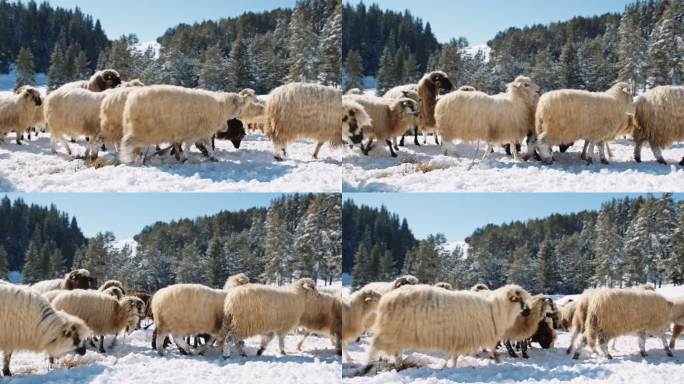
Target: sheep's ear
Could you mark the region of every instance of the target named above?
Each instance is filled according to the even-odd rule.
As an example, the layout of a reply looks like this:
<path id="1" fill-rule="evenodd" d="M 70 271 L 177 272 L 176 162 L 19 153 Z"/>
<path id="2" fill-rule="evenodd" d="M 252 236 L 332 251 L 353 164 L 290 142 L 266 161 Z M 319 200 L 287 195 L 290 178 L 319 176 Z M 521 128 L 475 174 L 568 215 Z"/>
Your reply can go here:
<path id="1" fill-rule="evenodd" d="M 72 334 L 73 330 L 74 332 L 75 326 L 74 328 L 73 326 L 68 328 L 63 331 L 63 336 L 66 338 L 71 338 Z"/>

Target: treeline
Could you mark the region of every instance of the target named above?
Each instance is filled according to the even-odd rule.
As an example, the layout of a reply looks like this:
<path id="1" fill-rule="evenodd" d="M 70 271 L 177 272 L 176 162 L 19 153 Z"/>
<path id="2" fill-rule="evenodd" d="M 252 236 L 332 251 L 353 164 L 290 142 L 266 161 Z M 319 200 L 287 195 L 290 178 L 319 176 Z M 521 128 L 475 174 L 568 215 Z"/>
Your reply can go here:
<path id="1" fill-rule="evenodd" d="M 70 218 L 68 214 L 60 211 L 53 204 L 49 207 L 44 207 L 33 204 L 28 206 L 21 198 L 12 201 L 6 196 L 0 200 L 0 279 L 8 279 L 8 271 L 21 271 L 25 269 L 27 263 L 30 271 L 39 259 L 40 279 L 44 278 L 61 276 L 72 266 L 75 253 L 87 241 L 79 227 L 75 217 Z M 31 281 L 38 281 L 37 276 L 29 274 L 27 278 Z"/>
<path id="2" fill-rule="evenodd" d="M 0 0 L 0 73 L 7 73 L 19 54 L 22 47 L 28 49 L 32 52 L 35 70 L 44 74 L 49 68 L 53 51 L 57 44 L 66 50 L 70 45 L 78 53 L 83 52 L 87 66 L 91 71 L 95 68 L 100 51 L 109 46 L 109 41 L 103 30 L 99 20 L 94 21 L 91 16 L 83 14 L 79 7 L 69 10 L 58 7 L 54 8 L 44 1 L 39 5 L 34 1 L 22 2 L 16 1 Z"/>
<path id="3" fill-rule="evenodd" d="M 222 287 L 227 277 L 233 274 L 243 272 L 256 281 L 282 284 L 301 277 L 324 279 L 329 282 L 340 278 L 341 250 L 341 196 L 337 194 L 295 195 L 274 199 L 268 208 L 255 208 L 238 211 L 224 211 L 214 215 L 165 223 L 159 222 L 146 227 L 134 238 L 138 242 L 135 250 L 128 246 L 114 247 L 114 236 L 110 233 L 99 234 L 77 252 L 73 267 L 86 268 L 99 280 L 115 278 L 125 283 L 129 288 L 153 291 L 173 283 L 200 283 L 215 287 Z"/>
<path id="4" fill-rule="evenodd" d="M 450 251 L 444 248 L 445 238 L 440 234 L 429 236 L 410 251 L 403 265 L 392 276 L 382 276 L 371 269 L 371 273 L 357 271 L 357 265 L 369 264 L 366 250 L 357 252 L 352 274 L 353 285 L 357 287 L 369 281 L 388 280 L 401 273 L 412 273 L 428 284 L 446 280 L 457 287 L 467 288 L 477 283 L 484 283 L 492 287 L 515 283 L 535 292 L 572 294 L 581 292 L 585 288 L 600 286 L 618 287 L 631 286 L 647 282 L 659 286 L 664 283 L 684 284 L 684 201 L 675 202 L 669 193 L 657 198 L 651 195 L 634 199 L 615 199 L 605 203 L 599 211 L 587 211 L 571 214 L 555 214 L 546 218 L 498 225 L 491 224 L 477 230 L 466 239 L 467 251 L 460 247 Z M 371 240 L 372 245 L 383 243 Z"/>
<path id="5" fill-rule="evenodd" d="M 487 43 L 491 50 L 487 56 L 486 52 L 468 53 L 464 49 L 469 43 L 463 38 L 456 38 L 441 45 L 429 58 L 426 70 L 444 69 L 457 86 L 470 85 L 488 93 L 497 93 L 505 90 L 505 85 L 520 74 L 530 76 L 545 91 L 561 88 L 570 88 L 600 91 L 607 89 L 617 80 L 628 81 L 635 91 L 645 90 L 658 85 L 681 84 L 684 70 L 684 42 L 681 37 L 684 33 L 684 0 L 644 0 L 628 5 L 623 13 L 589 17 L 576 17 L 568 21 L 510 29 L 499 33 Z M 356 82 L 361 73 L 377 74 L 378 93 L 413 78 L 408 75 L 413 69 L 405 63 L 413 52 L 404 45 L 402 55 L 392 40 L 383 40 L 383 56 L 369 58 L 379 63 L 378 71 L 368 72 L 366 58 L 362 53 L 363 68 L 357 64 L 357 58 L 344 53 L 346 79 Z M 414 34 L 415 39 L 421 34 Z"/>

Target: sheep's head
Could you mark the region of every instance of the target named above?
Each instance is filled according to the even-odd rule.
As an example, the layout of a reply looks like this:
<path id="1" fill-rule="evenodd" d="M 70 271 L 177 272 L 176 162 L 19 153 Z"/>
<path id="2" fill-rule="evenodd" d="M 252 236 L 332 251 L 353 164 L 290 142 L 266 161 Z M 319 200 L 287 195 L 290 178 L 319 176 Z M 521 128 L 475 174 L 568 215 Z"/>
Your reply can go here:
<path id="1" fill-rule="evenodd" d="M 407 98 L 411 99 L 420 104 L 421 100 L 419 93 L 413 90 L 402 90 L 402 98 Z"/>
<path id="2" fill-rule="evenodd" d="M 102 292 L 115 298 L 119 301 L 124 295 L 123 291 L 118 287 L 116 286 L 110 286 L 102 291 Z"/>
<path id="3" fill-rule="evenodd" d="M 401 108 L 402 115 L 406 116 L 411 117 L 411 116 L 417 118 L 419 115 L 419 106 L 417 102 L 409 98 L 403 98 L 396 101 L 393 107 L 396 108 Z"/>
<path id="4" fill-rule="evenodd" d="M 137 297 L 133 296 L 126 296 L 119 300 L 119 305 L 124 308 L 127 314 L 127 319 L 126 328 L 130 330 L 136 329 L 140 318 L 144 318 L 146 311 L 146 307 L 145 302 L 141 299 Z"/>
<path id="5" fill-rule="evenodd" d="M 655 291 L 655 287 L 651 284 L 649 283 L 645 283 L 638 286 L 638 287 L 643 290 L 650 291 Z"/>
<path id="6" fill-rule="evenodd" d="M 125 294 L 125 290 L 122 283 L 120 281 L 116 280 L 109 280 L 102 284 L 102 286 L 98 289 L 102 291 L 112 287 L 116 287 L 119 288 L 122 293 Z"/>
<path id="7" fill-rule="evenodd" d="M 65 284 L 64 289 L 70 290 L 77 289 L 89 289 L 94 288 L 95 279 L 91 277 L 89 271 L 85 269 L 80 269 L 69 272 L 65 277 Z"/>
<path id="8" fill-rule="evenodd" d="M 365 313 L 375 310 L 376 306 L 377 307 L 381 297 L 381 294 L 371 289 L 365 289 L 355 293 L 352 301 L 360 302 Z"/>
<path id="9" fill-rule="evenodd" d="M 101 91 L 117 87 L 122 83 L 121 78 L 119 74 L 116 70 L 112 69 L 107 69 L 96 72 L 91 79 L 91 82 L 94 81 L 97 88 Z"/>
<path id="10" fill-rule="evenodd" d="M 121 87 L 144 87 L 145 85 L 142 81 L 138 79 L 133 79 L 135 80 L 132 80 L 124 82 L 121 83 Z"/>
<path id="11" fill-rule="evenodd" d="M 255 91 L 247 88 L 248 89 L 244 89 L 238 93 L 239 99 L 240 112 L 239 115 L 241 119 L 250 121 L 255 120 L 262 118 L 265 114 L 265 103 L 257 98 Z"/>
<path id="12" fill-rule="evenodd" d="M 453 88 L 453 84 L 446 73 L 442 71 L 435 71 L 426 75 L 426 76 L 434 86 L 434 94 L 436 95 L 440 93 L 445 93 L 450 92 Z"/>
<path id="13" fill-rule="evenodd" d="M 467 86 L 461 86 L 458 90 L 458 91 L 465 92 L 473 92 L 477 89 L 471 86 L 465 85 Z"/>
<path id="14" fill-rule="evenodd" d="M 348 95 L 363 95 L 363 91 L 361 89 L 357 88 L 354 88 L 347 90 L 345 94 Z"/>
<path id="15" fill-rule="evenodd" d="M 42 106 L 42 100 L 39 92 L 36 88 L 29 86 L 23 86 L 16 89 L 15 92 L 19 97 L 32 102 L 37 106 Z"/>
<path id="16" fill-rule="evenodd" d="M 230 140 L 233 144 L 236 149 L 239 149 L 241 142 L 246 135 L 246 131 L 243 124 L 240 120 L 236 119 L 232 119 L 227 121 L 227 130 L 223 131 L 219 131 L 215 134 L 217 139 L 226 140 Z"/>
<path id="17" fill-rule="evenodd" d="M 415 285 L 419 284 L 419 280 L 415 276 L 409 275 L 405 275 L 399 277 L 394 280 L 393 285 L 393 289 L 396 289 L 401 287 L 405 285 Z"/>
<path id="18" fill-rule="evenodd" d="M 229 277 L 227 281 L 228 288 L 232 288 L 243 285 L 248 284 L 250 281 L 249 277 L 243 273 L 240 273 Z"/>
<path id="19" fill-rule="evenodd" d="M 343 141 L 347 143 L 358 144 L 363 141 L 363 127 L 367 127 L 371 125 L 371 119 L 363 107 L 359 104 L 351 100 L 342 99 L 343 114 L 341 118 L 342 126 L 342 135 Z"/>
<path id="20" fill-rule="evenodd" d="M 303 278 L 292 283 L 299 293 L 302 293 L 308 297 L 316 297 L 320 295 L 316 287 L 316 284 L 313 279 L 307 278 Z"/>
<path id="21" fill-rule="evenodd" d="M 476 284 L 470 289 L 470 290 L 474 292 L 484 291 L 485 290 L 489 290 L 489 288 L 486 284 L 480 283 Z"/>
<path id="22" fill-rule="evenodd" d="M 629 102 L 633 100 L 632 96 L 632 92 L 631 88 L 628 83 L 624 82 L 618 82 L 612 86 L 607 92 L 610 93 L 618 95 L 622 97 L 626 97 Z"/>
<path id="23" fill-rule="evenodd" d="M 540 87 L 532 81 L 529 77 L 523 76 L 518 76 L 515 80 L 507 85 L 508 92 L 514 94 L 519 95 L 526 100 L 529 105 L 536 106 L 540 96 L 539 93 Z"/>
<path id="24" fill-rule="evenodd" d="M 556 318 L 557 308 L 552 298 L 548 296 L 544 295 L 540 295 L 536 298 L 539 300 L 539 313 L 540 319 L 544 320 L 545 319 L 549 319 L 554 322 L 555 326 Z"/>
<path id="25" fill-rule="evenodd" d="M 82 320 L 63 311 L 55 311 L 56 316 L 60 319 L 57 332 L 52 335 L 53 339 L 50 340 L 46 346 L 45 349 L 49 356 L 54 357 L 59 357 L 67 353 L 74 351 L 81 355 L 85 355 L 85 342 L 87 338 L 91 336 L 92 332 Z"/>
<path id="26" fill-rule="evenodd" d="M 445 282 L 439 282 L 435 284 L 435 287 L 442 288 L 448 290 L 453 290 L 453 286 L 449 283 Z"/>
<path id="27" fill-rule="evenodd" d="M 530 299 L 530 294 L 518 285 L 508 285 L 498 289 L 497 291 L 503 293 L 505 296 L 505 300 L 520 307 L 520 315 L 524 316 L 528 316 L 530 313 L 530 309 L 528 303 Z"/>

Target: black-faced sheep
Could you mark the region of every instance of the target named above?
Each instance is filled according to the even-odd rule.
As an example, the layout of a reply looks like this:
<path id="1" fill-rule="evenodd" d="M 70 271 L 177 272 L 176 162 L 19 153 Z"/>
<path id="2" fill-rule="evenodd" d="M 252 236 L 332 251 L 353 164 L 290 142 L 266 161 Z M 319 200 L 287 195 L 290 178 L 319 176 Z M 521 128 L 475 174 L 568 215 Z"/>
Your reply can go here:
<path id="1" fill-rule="evenodd" d="M 36 112 L 41 107 L 42 103 L 41 97 L 39 91 L 32 87 L 22 87 L 15 93 L 0 93 L 0 142 L 4 141 L 4 136 L 12 130 L 16 130 L 16 143 L 21 144 L 21 136 L 24 131 L 34 124 Z"/>
<path id="2" fill-rule="evenodd" d="M 120 86 L 122 82 L 119 74 L 116 70 L 110 69 L 106 69 L 95 72 L 88 80 L 77 81 L 65 84 L 61 88 L 79 88 L 86 89 L 92 92 L 100 92 Z"/>
<path id="3" fill-rule="evenodd" d="M 511 342 L 518 342 L 521 347 L 522 358 L 528 358 L 527 351 L 527 341 L 537 332 L 540 322 L 547 318 L 552 318 L 555 313 L 555 306 L 552 299 L 548 296 L 542 295 L 535 295 L 528 302 L 530 313 L 528 317 L 521 314 L 515 319 L 514 325 L 507 329 L 502 338 L 505 346 L 510 356 L 517 357 L 517 355 L 512 347 Z"/>
<path id="4" fill-rule="evenodd" d="M 41 281 L 31 285 L 32 289 L 40 293 L 43 293 L 54 290 L 90 289 L 94 287 L 94 278 L 91 277 L 89 271 L 85 269 L 79 269 L 70 272 L 62 279 L 57 279 Z"/>
<path id="5" fill-rule="evenodd" d="M 641 162 L 641 148 L 644 142 L 648 143 L 659 164 L 667 164 L 662 155 L 662 150 L 673 143 L 684 139 L 684 86 L 663 86 L 654 88 L 639 96 L 635 103 L 636 107 L 635 117 L 636 121 L 636 126 L 632 132 L 632 136 L 635 143 L 634 157 L 637 162 Z M 684 166 L 684 156 L 679 164 Z"/>

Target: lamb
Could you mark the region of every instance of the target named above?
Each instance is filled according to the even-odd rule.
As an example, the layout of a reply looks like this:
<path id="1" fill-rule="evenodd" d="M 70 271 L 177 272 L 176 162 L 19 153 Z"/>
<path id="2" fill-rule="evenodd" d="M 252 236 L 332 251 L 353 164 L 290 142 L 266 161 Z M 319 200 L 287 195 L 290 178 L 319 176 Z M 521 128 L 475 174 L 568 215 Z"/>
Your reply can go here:
<path id="1" fill-rule="evenodd" d="M 106 95 L 100 105 L 99 115 L 100 121 L 100 138 L 105 144 L 119 146 L 123 137 L 123 116 L 125 104 L 129 96 L 134 92 L 142 88 L 139 86 L 132 86 L 131 83 L 136 84 L 132 81 L 127 84 L 117 88 Z"/>
<path id="2" fill-rule="evenodd" d="M 83 320 L 95 335 L 100 335 L 99 351 L 104 354 L 104 335 L 115 335 L 124 329 L 134 329 L 139 321 L 139 308 L 144 307 L 144 303 L 138 297 L 126 296 L 118 300 L 107 293 L 89 290 L 74 290 L 62 292 L 51 302 L 55 309 L 62 310 Z"/>
<path id="3" fill-rule="evenodd" d="M 530 346 L 532 342 L 537 342 L 543 349 L 547 349 L 552 348 L 557 338 L 557 334 L 555 328 L 554 321 L 553 317 L 546 317 L 538 323 L 537 331 L 535 333 L 529 340 Z"/>
<path id="4" fill-rule="evenodd" d="M 635 333 L 639 336 L 639 347 L 642 357 L 646 357 L 645 345 L 646 335 L 659 335 L 667 355 L 671 357 L 672 353 L 665 336 L 665 332 L 668 328 L 671 320 L 671 311 L 673 304 L 661 295 L 653 291 L 641 289 L 617 289 L 607 288 L 597 290 L 588 298 L 585 329 L 573 358 L 578 359 L 582 350 L 587 343 L 593 348 L 597 342 L 605 357 L 613 359 L 608 350 L 608 342 L 618 336 Z"/>
<path id="5" fill-rule="evenodd" d="M 395 365 L 402 365 L 402 352 L 407 349 L 428 352 L 445 351 L 451 356 L 478 353 L 483 346 L 489 348 L 491 358 L 496 358 L 496 345 L 503 335 L 514 323 L 519 314 L 528 317 L 530 310 L 527 304 L 530 298 L 530 294 L 517 285 L 507 285 L 494 291 L 487 298 L 468 291 L 449 291 L 425 285 L 417 285 L 400 288 L 382 296 L 376 311 L 378 315 L 374 328 L 375 335 L 372 341 L 367 364 L 361 373 L 366 373 L 374 367 L 380 351 L 395 357 Z"/>
<path id="6" fill-rule="evenodd" d="M 10 363 L 13 352 L 17 351 L 46 352 L 52 359 L 67 353 L 75 351 L 81 355 L 85 354 L 85 340 L 89 337 L 91 332 L 83 321 L 62 311 L 55 311 L 41 295 L 33 290 L 10 284 L 0 284 L 0 324 L 4 325 L 0 335 L 0 348 L 4 355 L 3 376 L 11 376 Z"/>
<path id="7" fill-rule="evenodd" d="M 245 285 L 230 290 L 226 296 L 223 311 L 223 319 L 219 339 L 225 341 L 223 345 L 223 358 L 229 358 L 231 353 L 231 345 L 236 345 L 241 356 L 246 356 L 243 347 L 245 338 L 258 335 L 266 335 L 262 340 L 257 355 L 261 355 L 275 334 L 278 338 L 280 354 L 285 356 L 284 339 L 286 334 L 291 330 L 297 327 L 304 312 L 308 301 L 315 300 L 320 296 L 313 280 L 308 278 L 302 278 L 287 286 L 277 287 L 255 284 Z"/>
<path id="8" fill-rule="evenodd" d="M 408 98 L 414 100 L 420 106 L 421 101 L 420 96 L 416 90 L 410 89 L 399 89 L 398 91 L 390 93 L 388 92 L 382 97 L 393 100 L 404 98 Z M 405 146 L 405 135 L 410 134 L 410 130 L 401 134 L 401 139 L 397 145 L 396 137 L 392 139 L 393 145 L 395 150 L 398 150 L 398 146 Z M 414 144 L 418 146 L 420 145 L 417 140 L 419 129 L 419 125 L 414 125 L 412 131 L 415 140 Z"/>
<path id="9" fill-rule="evenodd" d="M 534 131 L 534 120 L 535 110 L 539 96 L 539 87 L 529 77 L 518 76 L 515 80 L 507 85 L 507 92 L 491 96 L 482 92 L 464 91 L 453 92 L 440 98 L 435 108 L 435 119 L 438 133 L 442 135 L 445 156 L 453 147 L 452 140 L 457 138 L 467 142 L 482 140 L 488 143 L 488 147 L 485 151 L 484 158 L 488 158 L 494 144 L 511 144 L 511 150 L 515 159 L 520 159 L 517 144 L 530 133 Z"/>
<path id="10" fill-rule="evenodd" d="M 593 149 L 595 145 L 599 145 L 599 153 L 601 162 L 607 164 L 604 148 L 604 142 L 612 140 L 621 134 L 631 129 L 634 119 L 628 113 L 632 100 L 629 84 L 620 81 L 605 92 L 592 92 L 577 90 L 559 90 L 546 93 L 539 100 L 535 117 L 535 127 L 538 137 L 532 139 L 533 147 L 537 148 L 544 164 L 549 164 L 553 161 L 551 151 L 551 145 L 571 143 L 581 138 L 590 141 L 587 162 L 592 164 Z"/>
<path id="11" fill-rule="evenodd" d="M 120 149 L 120 158 L 123 162 L 132 163 L 137 155 L 141 155 L 141 148 L 164 142 L 177 143 L 189 143 L 202 142 L 209 139 L 231 119 L 241 117 L 248 117 L 260 111 L 260 102 L 251 90 L 244 90 L 239 93 L 214 92 L 167 85 L 155 85 L 142 88 L 130 95 L 125 104 L 123 118 L 123 136 Z M 213 149 L 209 149 L 210 158 L 214 160 Z"/>
<path id="12" fill-rule="evenodd" d="M 266 104 L 266 112 L 267 122 L 264 133 L 274 144 L 274 156 L 277 161 L 283 161 L 286 155 L 286 149 L 289 142 L 302 138 L 309 138 L 315 140 L 316 144 L 312 157 L 316 159 L 323 144 L 327 142 L 334 147 L 342 144 L 341 125 L 348 124 L 351 132 L 357 127 L 351 126 L 352 121 L 344 121 L 350 117 L 359 117 L 353 114 L 349 117 L 343 103 L 341 92 L 337 89 L 316 84 L 302 83 L 291 83 L 272 89 Z"/>
<path id="13" fill-rule="evenodd" d="M 518 357 L 511 344 L 511 341 L 517 341 L 521 346 L 522 358 L 528 358 L 527 349 L 527 340 L 533 336 L 537 332 L 540 322 L 548 318 L 552 318 L 555 313 L 555 306 L 552 299 L 548 296 L 544 295 L 535 295 L 530 300 L 528 304 L 530 309 L 530 316 L 518 315 L 513 325 L 505 331 L 502 339 L 508 352 L 511 357 Z"/>
<path id="14" fill-rule="evenodd" d="M 342 354 L 341 340 L 342 330 L 342 302 L 340 294 L 336 294 L 324 293 L 319 290 L 319 296 L 314 299 L 307 300 L 305 304 L 305 308 L 298 325 L 306 329 L 304 335 L 298 342 L 296 347 L 297 351 L 301 351 L 303 343 L 308 336 L 312 333 L 317 333 L 329 336 L 333 341 L 338 355 Z"/>
<path id="15" fill-rule="evenodd" d="M 12 130 L 16 130 L 16 143 L 20 145 L 21 141 L 20 139 L 23 132 L 31 126 L 35 120 L 35 115 L 42 102 L 39 91 L 32 87 L 23 87 L 16 93 L 4 93 L 0 94 L 0 142 L 4 141 L 4 136 Z"/>
<path id="16" fill-rule="evenodd" d="M 132 292 L 129 292 L 129 295 L 136 297 L 142 300 L 145 306 L 145 311 L 140 317 L 140 321 L 138 324 L 138 328 L 141 328 L 141 324 L 142 320 L 147 319 L 152 320 L 153 318 L 151 304 L 152 295 L 146 292 L 136 291 Z"/>
<path id="17" fill-rule="evenodd" d="M 69 272 L 63 279 L 44 280 L 31 285 L 31 289 L 39 293 L 43 293 L 54 290 L 90 289 L 93 286 L 94 280 L 90 275 L 89 271 L 85 269 L 80 269 Z"/>
<path id="18" fill-rule="evenodd" d="M 364 135 L 369 137 L 365 149 L 362 144 L 362 150 L 366 156 L 372 148 L 373 137 L 380 141 L 385 141 L 389 148 L 392 157 L 397 157 L 391 139 L 395 139 L 399 135 L 418 123 L 419 110 L 418 103 L 410 98 L 392 99 L 393 100 L 367 95 L 360 96 L 348 95 L 344 95 L 343 99 L 353 100 L 362 106 L 371 118 L 372 122 L 370 129 L 364 130 Z"/>
<path id="19" fill-rule="evenodd" d="M 377 306 L 382 295 L 373 289 L 363 288 L 353 294 L 348 302 L 344 302 L 342 308 L 342 333 L 341 337 L 342 351 L 345 360 L 349 362 L 351 361 L 347 348 L 347 343 L 358 338 L 367 328 L 366 326 L 369 316 L 374 315 Z"/>
<path id="20" fill-rule="evenodd" d="M 153 348 L 157 349 L 158 353 L 163 356 L 165 352 L 165 345 L 164 341 L 168 335 L 172 336 L 174 341 L 183 351 L 193 354 L 203 353 L 213 342 L 220 331 L 223 319 L 223 309 L 227 291 L 225 287 L 235 287 L 249 282 L 245 275 L 241 274 L 229 277 L 223 290 L 215 289 L 198 284 L 177 284 L 165 287 L 156 292 L 151 300 L 152 316 L 155 322 L 155 335 L 153 339 Z M 200 334 L 209 334 L 212 338 L 201 348 L 196 350 L 192 348 L 184 341 L 184 337 L 194 336 Z"/>
<path id="21" fill-rule="evenodd" d="M 453 290 L 453 285 L 447 282 L 437 282 L 439 283 L 435 283 L 434 286 L 448 290 Z"/>
<path id="22" fill-rule="evenodd" d="M 98 289 L 100 291 L 104 291 L 109 288 L 112 287 L 118 287 L 124 295 L 126 292 L 122 282 L 118 280 L 108 280 L 103 283 Z"/>
<path id="23" fill-rule="evenodd" d="M 636 126 L 632 132 L 632 136 L 635 143 L 634 154 L 635 161 L 641 162 L 641 148 L 644 142 L 648 142 L 654 155 L 659 163 L 666 164 L 661 151 L 673 143 L 684 139 L 684 86 L 661 86 L 652 89 L 640 96 L 636 101 L 635 112 Z M 678 164 L 684 166 L 684 156 Z"/>
<path id="24" fill-rule="evenodd" d="M 77 88 L 84 89 L 94 92 L 100 92 L 117 87 L 122 84 L 121 78 L 118 72 L 112 69 L 105 69 L 94 73 L 89 80 L 76 81 L 62 85 L 60 88 L 71 89 Z"/>
<path id="25" fill-rule="evenodd" d="M 424 137 L 424 144 L 427 144 L 427 133 L 434 130 L 436 124 L 435 117 L 435 109 L 440 93 L 448 93 L 453 89 L 453 85 L 447 74 L 441 71 L 433 71 L 423 76 L 419 83 L 399 86 L 391 89 L 384 94 L 383 97 L 394 98 L 399 98 L 403 97 L 403 91 L 407 90 L 417 92 L 420 97 L 420 126 L 423 131 Z M 414 139 L 414 144 L 419 145 L 416 129 Z M 437 135 L 435 132 L 435 143 L 440 144 Z"/>

